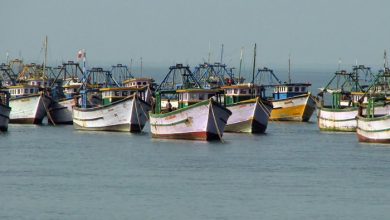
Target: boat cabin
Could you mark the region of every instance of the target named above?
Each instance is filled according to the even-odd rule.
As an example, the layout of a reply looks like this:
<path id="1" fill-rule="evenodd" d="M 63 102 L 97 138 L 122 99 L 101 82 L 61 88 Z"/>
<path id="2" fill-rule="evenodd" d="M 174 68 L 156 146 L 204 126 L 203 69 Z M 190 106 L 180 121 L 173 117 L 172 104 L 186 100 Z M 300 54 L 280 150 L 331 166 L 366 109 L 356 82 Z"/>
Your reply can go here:
<path id="1" fill-rule="evenodd" d="M 309 87 L 312 85 L 309 83 L 292 83 L 290 84 L 284 84 L 276 85 L 274 86 L 274 90 L 272 96 L 273 99 L 276 100 L 285 99 L 300 95 L 307 94 L 309 91 Z"/>
<path id="2" fill-rule="evenodd" d="M 224 91 L 225 97 L 225 101 L 227 105 L 232 104 L 254 98 L 255 97 L 260 96 L 262 95 L 264 91 L 264 86 L 254 85 L 250 83 L 246 83 L 248 84 L 241 84 L 226 86 L 221 87 Z"/>
<path id="3" fill-rule="evenodd" d="M 156 104 L 154 111 L 156 113 L 164 113 L 169 112 L 167 107 L 168 99 L 171 104 L 171 110 L 182 109 L 200 102 L 208 100 L 212 98 L 219 103 L 223 103 L 222 94 L 223 96 L 223 91 L 219 89 L 201 89 L 195 88 L 193 89 L 186 89 L 167 91 L 161 91 L 156 93 L 156 100 L 155 104 Z"/>
<path id="4" fill-rule="evenodd" d="M 119 87 L 116 87 L 112 88 L 104 88 L 98 89 L 101 93 L 103 105 L 107 105 L 125 98 L 136 93 L 143 100 L 147 99 L 146 98 L 146 94 L 147 90 L 144 88 L 139 88 Z"/>
<path id="5" fill-rule="evenodd" d="M 176 91 L 178 95 L 178 108 L 184 108 L 197 103 L 210 99 L 212 97 L 216 97 L 217 94 L 222 92 L 220 90 L 216 89 L 185 89 L 181 90 Z"/>
<path id="6" fill-rule="evenodd" d="M 126 87 L 139 88 L 146 87 L 151 87 L 154 81 L 153 79 L 149 78 L 131 78 L 133 79 L 128 79 L 123 81 L 123 86 Z"/>
<path id="7" fill-rule="evenodd" d="M 28 85 L 27 84 L 23 85 L 9 86 L 8 88 L 9 94 L 10 92 L 11 97 L 16 97 L 27 96 L 31 95 L 38 94 L 40 90 L 40 87 L 36 85 Z"/>

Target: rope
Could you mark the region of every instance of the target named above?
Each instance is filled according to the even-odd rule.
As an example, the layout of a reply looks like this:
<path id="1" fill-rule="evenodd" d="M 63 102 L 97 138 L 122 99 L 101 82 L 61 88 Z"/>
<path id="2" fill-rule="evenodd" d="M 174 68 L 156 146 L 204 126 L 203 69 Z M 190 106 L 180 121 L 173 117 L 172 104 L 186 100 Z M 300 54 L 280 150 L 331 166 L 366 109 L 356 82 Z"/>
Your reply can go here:
<path id="1" fill-rule="evenodd" d="M 222 140 L 222 135 L 219 129 L 216 119 L 212 105 L 212 100 L 210 97 L 209 103 L 212 113 L 214 121 L 215 126 L 217 130 L 217 133 L 221 142 L 224 143 L 223 138 Z"/>
<path id="2" fill-rule="evenodd" d="M 140 121 L 138 112 L 137 103 L 137 98 L 138 98 L 136 94 L 135 93 L 133 100 L 136 112 L 138 124 L 140 131 L 142 130 Z"/>
<path id="3" fill-rule="evenodd" d="M 47 108 L 45 103 L 43 99 L 44 98 L 44 94 L 42 92 L 41 94 L 42 102 L 46 112 L 49 120 L 51 121 L 54 126 L 56 126 L 56 124 L 52 118 L 50 112 Z"/>

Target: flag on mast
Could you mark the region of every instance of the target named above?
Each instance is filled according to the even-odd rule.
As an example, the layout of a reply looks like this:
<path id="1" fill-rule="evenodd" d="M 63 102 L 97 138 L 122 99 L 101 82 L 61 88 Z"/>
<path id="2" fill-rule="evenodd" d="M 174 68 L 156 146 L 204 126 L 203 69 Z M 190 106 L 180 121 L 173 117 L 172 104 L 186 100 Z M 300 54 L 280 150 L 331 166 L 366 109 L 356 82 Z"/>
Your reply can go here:
<path id="1" fill-rule="evenodd" d="M 86 54 L 85 49 L 82 49 L 78 51 L 77 56 L 77 60 L 79 60 L 79 61 L 84 59 L 86 56 Z"/>

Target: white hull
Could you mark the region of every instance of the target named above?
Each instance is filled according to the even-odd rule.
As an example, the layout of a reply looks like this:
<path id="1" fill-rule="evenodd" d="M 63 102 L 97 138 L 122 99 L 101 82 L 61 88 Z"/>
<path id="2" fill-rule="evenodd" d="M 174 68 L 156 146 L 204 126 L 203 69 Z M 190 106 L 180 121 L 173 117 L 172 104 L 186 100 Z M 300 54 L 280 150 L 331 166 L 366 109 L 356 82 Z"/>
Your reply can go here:
<path id="1" fill-rule="evenodd" d="M 8 129 L 9 118 L 11 110 L 11 108 L 2 104 L 0 104 L 0 131 L 7 131 Z"/>
<path id="2" fill-rule="evenodd" d="M 273 107 L 263 102 L 258 98 L 255 99 L 246 101 L 227 107 L 232 113 L 227 122 L 225 129 L 226 132 L 238 132 L 259 133 L 264 133 L 267 127 L 270 113 Z"/>
<path id="3" fill-rule="evenodd" d="M 46 115 L 46 113 L 51 103 L 51 99 L 45 95 L 41 95 L 37 94 L 32 96 L 22 97 L 15 98 L 10 100 L 9 104 L 12 109 L 10 116 L 10 123 L 34 124 L 41 124 L 43 119 Z"/>
<path id="4" fill-rule="evenodd" d="M 323 107 L 319 107 L 317 113 L 318 125 L 320 130 L 337 131 L 352 132 L 356 131 L 357 125 L 356 117 L 358 114 L 358 107 L 349 107 L 341 109 L 334 109 Z M 388 114 L 390 108 L 387 104 L 386 106 L 379 106 L 375 108 L 375 114 L 382 115 Z M 363 115 L 365 115 L 366 109 L 363 109 Z"/>
<path id="5" fill-rule="evenodd" d="M 356 130 L 356 119 L 355 119 L 358 113 L 358 109 L 357 107 L 353 107 L 341 109 L 334 109 L 322 107 L 319 107 L 317 111 L 318 127 L 319 125 L 320 130 L 337 131 L 351 131 L 351 132 Z"/>
<path id="6" fill-rule="evenodd" d="M 129 97 L 106 106 L 98 107 L 94 108 L 84 109 L 76 107 L 73 108 L 73 124 L 75 129 L 84 130 L 91 130 L 114 131 L 136 132 L 140 132 L 143 128 L 148 119 L 147 113 L 150 109 L 150 105 L 141 100 L 135 96 L 129 96 Z"/>
<path id="7" fill-rule="evenodd" d="M 367 118 L 359 116 L 357 118 L 357 128 L 356 130 L 358 138 L 360 142 L 385 143 L 390 143 L 390 115 L 388 114 L 384 116 L 371 118 Z"/>
<path id="8" fill-rule="evenodd" d="M 190 106 L 182 109 L 175 110 L 175 111 L 163 114 L 150 114 L 150 124 L 152 137 L 162 138 L 183 139 L 208 140 L 217 139 L 221 138 L 226 124 L 231 112 L 211 99 Z"/>
<path id="9" fill-rule="evenodd" d="M 73 124 L 72 109 L 75 104 L 75 102 L 73 98 L 70 99 L 64 100 L 58 102 L 54 102 L 51 107 L 49 111 L 52 119 L 55 124 Z"/>

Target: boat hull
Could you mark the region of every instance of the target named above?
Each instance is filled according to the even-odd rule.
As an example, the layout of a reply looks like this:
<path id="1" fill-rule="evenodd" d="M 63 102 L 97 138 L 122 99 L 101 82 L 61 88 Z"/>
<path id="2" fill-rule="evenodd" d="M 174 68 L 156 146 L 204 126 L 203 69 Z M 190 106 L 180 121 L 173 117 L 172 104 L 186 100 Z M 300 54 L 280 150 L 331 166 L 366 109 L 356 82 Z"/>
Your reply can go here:
<path id="1" fill-rule="evenodd" d="M 340 109 L 334 109 L 327 107 L 318 107 L 317 114 L 318 126 L 320 130 L 325 131 L 355 132 L 357 127 L 357 123 L 356 118 L 358 114 L 358 107 L 347 107 Z M 387 115 L 390 110 L 390 105 L 379 105 L 375 107 L 375 115 Z M 366 113 L 366 108 L 363 108 L 362 113 L 364 116 Z"/>
<path id="2" fill-rule="evenodd" d="M 5 105 L 1 104 L 0 105 L 0 131 L 6 131 L 8 130 L 9 118 L 11 110 L 11 108 Z"/>
<path id="3" fill-rule="evenodd" d="M 175 110 L 175 111 L 163 114 L 154 114 L 150 113 L 150 126 L 153 139 L 154 138 L 181 139 L 196 140 L 213 140 L 221 138 L 228 119 L 231 114 L 231 111 L 220 105 L 211 99 L 190 106 L 182 109 Z"/>
<path id="4" fill-rule="evenodd" d="M 53 122 L 56 124 L 73 124 L 72 109 L 74 105 L 75 107 L 75 102 L 73 98 L 69 99 L 68 99 L 57 102 L 54 102 L 51 107 L 49 113 L 50 111 L 51 119 L 54 121 L 49 120 L 49 122 Z"/>
<path id="5" fill-rule="evenodd" d="M 237 103 L 231 106 L 226 107 L 233 113 L 228 120 L 225 128 L 225 132 L 235 132 L 258 133 L 264 133 L 267 127 L 270 113 L 272 110 L 272 106 L 259 98 L 255 98 L 247 101 Z"/>
<path id="6" fill-rule="evenodd" d="M 323 107 L 318 107 L 317 114 L 318 126 L 320 130 L 327 131 L 335 131 L 348 132 L 352 132 L 356 131 L 356 127 L 357 125 L 356 121 L 356 117 L 358 113 L 358 108 L 356 107 L 351 107 L 340 109 L 335 109 Z"/>
<path id="7" fill-rule="evenodd" d="M 76 107 L 73 108 L 73 124 L 75 129 L 82 130 L 107 131 L 139 132 L 142 131 L 143 128 L 148 119 L 148 115 L 147 113 L 150 109 L 150 105 L 145 102 L 141 100 L 136 96 L 130 96 L 124 99 L 105 106 L 93 108 L 85 109 L 80 108 Z"/>
<path id="8" fill-rule="evenodd" d="M 358 139 L 361 142 L 378 143 L 390 143 L 390 115 L 386 115 L 384 116 L 376 117 L 372 118 L 368 118 L 359 116 L 357 116 L 357 127 L 356 131 Z"/>
<path id="9" fill-rule="evenodd" d="M 309 121 L 314 111 L 316 106 L 315 102 L 309 93 L 304 95 L 297 96 L 286 99 L 280 100 L 272 100 L 273 109 L 271 113 L 270 120 L 275 121 L 294 121 L 305 122 Z"/>
<path id="10" fill-rule="evenodd" d="M 38 95 L 34 95 L 23 97 L 14 98 L 10 100 L 9 104 L 12 109 L 10 116 L 10 123 L 23 124 L 42 124 L 42 120 L 46 115 L 48 108 L 51 104 L 51 100 L 47 95 L 42 95 L 36 94 Z"/>

